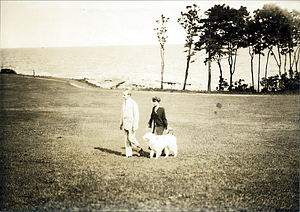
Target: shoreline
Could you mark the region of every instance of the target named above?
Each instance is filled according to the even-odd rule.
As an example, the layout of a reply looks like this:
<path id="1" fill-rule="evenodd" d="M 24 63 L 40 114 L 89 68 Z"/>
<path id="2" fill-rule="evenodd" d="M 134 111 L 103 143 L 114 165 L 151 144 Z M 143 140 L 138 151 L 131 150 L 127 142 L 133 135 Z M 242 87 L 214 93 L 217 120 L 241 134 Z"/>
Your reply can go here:
<path id="1" fill-rule="evenodd" d="M 162 92 L 178 93 L 197 94 L 217 95 L 226 96 L 226 95 L 231 96 L 262 96 L 285 95 L 299 95 L 299 91 L 294 91 L 278 93 L 271 92 L 265 93 L 261 93 L 245 91 L 246 92 L 232 91 L 221 91 L 213 90 L 210 92 L 203 90 L 191 90 L 187 89 L 185 90 L 179 89 L 165 88 L 161 89 L 160 87 L 143 87 L 142 85 L 134 84 L 125 84 L 125 81 L 123 82 L 111 80 L 106 80 L 110 86 L 104 84 L 96 83 L 91 82 L 88 78 L 77 79 L 73 78 L 68 78 L 48 76 L 32 75 L 21 74 L 15 73 L 17 74 L 1 73 L 0 71 L 0 75 L 13 75 L 44 80 L 49 80 L 61 82 L 65 82 L 75 87 L 86 89 L 93 88 L 108 90 L 122 90 L 129 89 L 139 91 Z M 168 84 L 172 83 L 173 84 L 178 84 L 180 83 L 167 82 L 163 82 Z M 123 84 L 125 86 L 119 86 Z M 159 84 L 160 86 L 160 81 Z"/>

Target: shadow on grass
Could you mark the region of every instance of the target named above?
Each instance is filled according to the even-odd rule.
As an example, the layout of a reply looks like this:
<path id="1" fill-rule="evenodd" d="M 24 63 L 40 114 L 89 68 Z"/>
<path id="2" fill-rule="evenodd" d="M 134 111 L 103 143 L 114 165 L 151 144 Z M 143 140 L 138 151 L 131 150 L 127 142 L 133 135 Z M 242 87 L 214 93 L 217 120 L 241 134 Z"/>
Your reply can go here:
<path id="1" fill-rule="evenodd" d="M 113 154 L 120 156 L 126 156 L 126 155 L 121 153 L 121 152 L 113 150 L 100 147 L 94 147 L 94 149 L 96 149 L 106 153 Z M 146 158 L 150 157 L 150 153 L 143 151 L 140 153 L 140 157 L 148 157 Z M 138 155 L 133 153 L 133 156 L 137 156 Z M 124 147 L 121 149 L 125 149 Z"/>
<path id="2" fill-rule="evenodd" d="M 97 149 L 101 151 L 106 153 L 113 154 L 121 156 L 123 156 L 125 155 L 120 152 L 108 149 L 99 147 L 94 147 L 94 149 Z"/>

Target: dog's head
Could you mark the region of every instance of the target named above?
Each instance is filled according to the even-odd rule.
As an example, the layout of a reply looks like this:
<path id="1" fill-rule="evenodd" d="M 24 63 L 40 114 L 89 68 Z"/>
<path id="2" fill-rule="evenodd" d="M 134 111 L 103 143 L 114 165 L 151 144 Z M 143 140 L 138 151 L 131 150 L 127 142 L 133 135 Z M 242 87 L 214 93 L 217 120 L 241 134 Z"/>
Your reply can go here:
<path id="1" fill-rule="evenodd" d="M 147 141 L 151 140 L 150 139 L 154 134 L 149 132 L 147 133 L 142 137 L 143 139 L 143 140 Z"/>

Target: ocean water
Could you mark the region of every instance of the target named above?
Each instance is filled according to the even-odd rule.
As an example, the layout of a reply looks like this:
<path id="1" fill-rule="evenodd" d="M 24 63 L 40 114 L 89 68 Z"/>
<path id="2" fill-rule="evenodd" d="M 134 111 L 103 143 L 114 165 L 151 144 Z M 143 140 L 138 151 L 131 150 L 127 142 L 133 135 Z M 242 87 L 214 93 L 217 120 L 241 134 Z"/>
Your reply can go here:
<path id="1" fill-rule="evenodd" d="M 111 80 L 120 81 L 126 81 L 127 84 L 135 84 L 147 87 L 160 87 L 160 73 L 161 69 L 160 48 L 158 44 L 151 46 L 110 46 L 88 47 L 68 47 L 46 48 L 22 48 L 0 49 L 2 67 L 14 69 L 18 74 L 32 75 L 34 70 L 35 74 L 41 76 L 49 76 L 67 78 L 81 79 L 85 78 L 96 85 L 100 85 Z M 186 67 L 186 56 L 183 45 L 165 45 L 165 64 L 164 81 L 168 82 L 177 83 L 171 88 L 182 89 L 183 85 Z M 198 52 L 194 57 L 195 62 L 190 64 L 187 89 L 192 90 L 207 90 L 207 84 L 208 68 L 203 62 L 206 56 L 204 52 Z M 238 54 L 235 73 L 233 78 L 235 82 L 240 79 L 244 79 L 246 84 L 251 84 L 250 63 L 250 58 L 248 53 L 248 49 L 239 49 Z M 216 63 L 212 62 L 212 90 L 216 89 L 219 79 L 219 69 Z M 270 58 L 268 69 L 268 76 L 273 76 L 278 74 L 278 68 L 273 58 Z M 229 81 L 229 68 L 227 59 L 222 60 L 223 77 Z M 258 56 L 255 57 L 254 64 L 254 72 L 255 86 L 257 86 L 257 77 Z M 265 57 L 262 57 L 261 68 L 261 78 L 264 77 L 265 63 Z M 167 88 L 168 84 L 163 87 Z"/>

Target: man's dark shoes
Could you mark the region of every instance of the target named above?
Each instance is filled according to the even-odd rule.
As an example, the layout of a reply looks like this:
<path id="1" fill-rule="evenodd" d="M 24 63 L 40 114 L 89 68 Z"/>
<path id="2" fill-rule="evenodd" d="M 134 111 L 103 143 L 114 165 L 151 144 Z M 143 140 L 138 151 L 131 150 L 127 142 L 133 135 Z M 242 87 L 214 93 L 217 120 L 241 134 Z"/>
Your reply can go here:
<path id="1" fill-rule="evenodd" d="M 143 153 L 143 149 L 141 148 L 138 152 L 138 156 L 139 156 Z"/>

